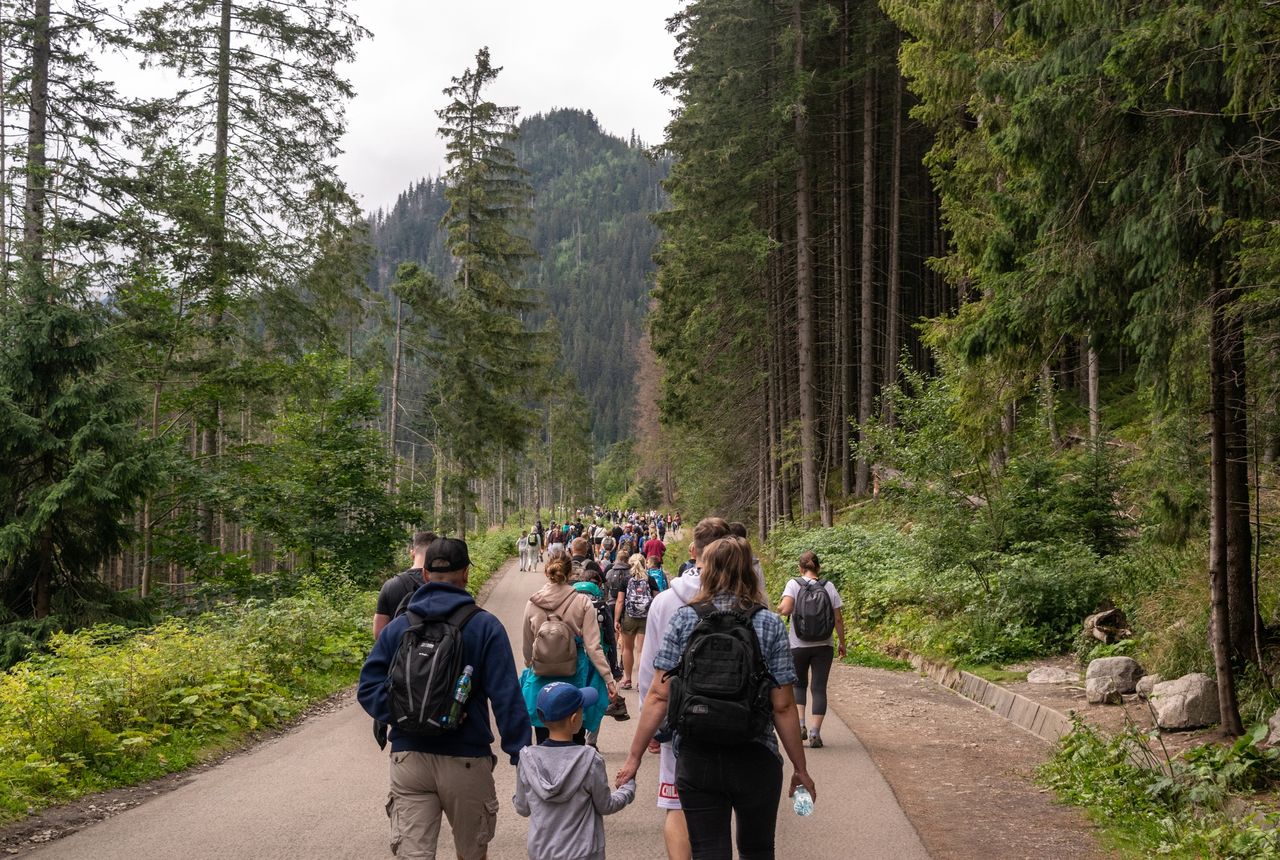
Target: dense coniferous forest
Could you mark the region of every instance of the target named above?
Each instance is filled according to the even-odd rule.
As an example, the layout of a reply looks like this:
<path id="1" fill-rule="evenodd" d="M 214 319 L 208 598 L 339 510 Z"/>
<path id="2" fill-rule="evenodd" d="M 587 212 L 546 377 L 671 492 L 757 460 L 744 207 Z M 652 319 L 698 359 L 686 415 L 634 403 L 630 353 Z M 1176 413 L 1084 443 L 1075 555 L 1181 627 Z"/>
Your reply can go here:
<path id="1" fill-rule="evenodd" d="M 561 368 L 571 373 L 588 405 L 596 452 L 630 436 L 635 405 L 640 344 L 644 329 L 657 233 L 650 216 L 662 207 L 667 163 L 650 157 L 640 140 L 623 140 L 602 131 L 591 112 L 563 109 L 521 120 L 513 148 L 535 194 L 527 233 L 540 260 L 530 267 L 529 286 L 543 293 L 545 306 L 530 313 L 535 322 L 553 318 L 561 340 Z M 444 181 L 424 178 L 403 192 L 389 209 L 371 215 L 370 238 L 375 251 L 370 288 L 385 295 L 400 263 L 414 260 L 442 280 L 452 274 L 440 224 L 446 210 Z"/>
<path id="2" fill-rule="evenodd" d="M 923 547 L 922 581 L 871 601 L 870 620 L 960 659 L 998 659 L 1066 647 L 1084 614 L 1114 598 L 1145 620 L 1144 656 L 1166 671 L 1204 670 L 1217 676 L 1224 728 L 1239 734 L 1236 682 L 1245 677 L 1253 708 L 1274 700 L 1266 680 L 1273 668 L 1275 525 L 1280 397 L 1277 202 L 1276 18 L 1258 4 L 1196 2 L 1115 4 L 822 0 L 750 3 L 694 0 L 670 22 L 680 42 L 676 69 L 664 82 L 681 103 L 664 147 L 674 162 L 660 248 L 652 343 L 664 366 L 663 415 L 684 505 L 755 516 L 762 538 L 776 528 L 879 516 L 903 523 Z"/>

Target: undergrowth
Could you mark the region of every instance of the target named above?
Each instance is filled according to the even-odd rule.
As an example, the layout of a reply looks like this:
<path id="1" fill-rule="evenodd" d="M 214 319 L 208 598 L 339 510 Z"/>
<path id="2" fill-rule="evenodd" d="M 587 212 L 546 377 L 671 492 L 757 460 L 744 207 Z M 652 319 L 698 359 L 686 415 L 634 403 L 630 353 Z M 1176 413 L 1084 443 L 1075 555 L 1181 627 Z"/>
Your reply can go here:
<path id="1" fill-rule="evenodd" d="M 138 783 L 183 769 L 259 730 L 281 725 L 318 700 L 353 682 L 368 650 L 372 595 L 366 593 L 307 590 L 272 603 L 251 601 L 186 619 L 170 618 L 143 633 L 112 625 L 53 635 L 48 651 L 13 666 L 0 681 L 0 822 L 16 819 L 50 805 L 96 791 Z"/>
<path id="2" fill-rule="evenodd" d="M 1280 837 L 1275 829 L 1280 820 L 1277 813 L 1254 813 L 1242 819 L 1237 808 L 1240 799 L 1280 781 L 1280 750 L 1258 746 L 1268 729 L 1261 724 L 1230 745 L 1209 745 L 1195 748 L 1175 760 L 1152 751 L 1157 740 L 1134 727 L 1110 740 L 1077 720 L 1075 730 L 1063 740 L 1055 757 L 1041 768 L 1037 778 L 1066 802 L 1082 807 L 1101 828 L 1108 841 L 1126 855 L 1135 857 L 1216 858 L 1280 858 Z"/>

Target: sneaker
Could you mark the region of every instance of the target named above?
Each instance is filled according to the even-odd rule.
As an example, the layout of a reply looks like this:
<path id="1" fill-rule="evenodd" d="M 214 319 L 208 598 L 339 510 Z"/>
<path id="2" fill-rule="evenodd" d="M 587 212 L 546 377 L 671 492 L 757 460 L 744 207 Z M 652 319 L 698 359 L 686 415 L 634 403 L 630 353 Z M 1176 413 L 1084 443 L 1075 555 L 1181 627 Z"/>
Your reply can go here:
<path id="1" fill-rule="evenodd" d="M 605 716 L 613 717 L 616 721 L 626 721 L 630 719 L 625 700 L 620 697 L 610 702 L 604 713 Z"/>
<path id="2" fill-rule="evenodd" d="M 800 728 L 800 737 L 802 741 L 808 739 L 809 736 L 808 732 L 807 727 L 802 724 Z"/>
<path id="3" fill-rule="evenodd" d="M 823 748 L 823 743 L 821 737 L 815 733 L 810 736 L 810 747 L 814 749 Z"/>

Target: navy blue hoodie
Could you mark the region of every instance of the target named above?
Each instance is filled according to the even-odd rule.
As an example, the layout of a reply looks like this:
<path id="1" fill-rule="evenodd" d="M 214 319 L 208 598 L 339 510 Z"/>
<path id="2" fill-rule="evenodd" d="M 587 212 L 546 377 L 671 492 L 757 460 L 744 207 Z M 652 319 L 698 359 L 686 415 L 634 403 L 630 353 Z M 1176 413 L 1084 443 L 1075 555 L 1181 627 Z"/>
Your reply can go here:
<path id="1" fill-rule="evenodd" d="M 530 744 L 531 726 L 516 672 L 514 658 L 505 628 L 494 615 L 481 610 L 463 628 L 464 663 L 474 667 L 471 697 L 466 706 L 466 719 L 459 731 L 433 736 L 425 736 L 390 730 L 392 752 L 409 751 L 464 757 L 490 756 L 493 739 L 489 711 L 491 703 L 502 741 L 501 745 L 513 765 L 518 764 L 520 751 Z M 359 702 L 372 717 L 385 723 L 390 723 L 388 680 L 388 670 L 410 619 L 402 614 L 390 622 L 382 631 L 362 669 L 357 693 Z M 414 593 L 407 608 L 422 616 L 447 616 L 460 606 L 475 601 L 465 590 L 445 583 L 428 582 Z"/>

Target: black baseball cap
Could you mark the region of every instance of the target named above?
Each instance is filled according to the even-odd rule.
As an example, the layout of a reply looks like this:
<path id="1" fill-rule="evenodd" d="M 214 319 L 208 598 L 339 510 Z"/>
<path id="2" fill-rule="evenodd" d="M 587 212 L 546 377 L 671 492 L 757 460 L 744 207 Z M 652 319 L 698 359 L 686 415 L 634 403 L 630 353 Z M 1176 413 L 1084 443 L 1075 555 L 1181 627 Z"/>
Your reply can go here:
<path id="1" fill-rule="evenodd" d="M 460 539 L 446 538 L 438 538 L 430 544 L 426 551 L 425 562 L 425 569 L 427 573 L 451 573 L 460 572 L 468 567 L 471 563 L 466 542 Z"/>

